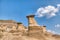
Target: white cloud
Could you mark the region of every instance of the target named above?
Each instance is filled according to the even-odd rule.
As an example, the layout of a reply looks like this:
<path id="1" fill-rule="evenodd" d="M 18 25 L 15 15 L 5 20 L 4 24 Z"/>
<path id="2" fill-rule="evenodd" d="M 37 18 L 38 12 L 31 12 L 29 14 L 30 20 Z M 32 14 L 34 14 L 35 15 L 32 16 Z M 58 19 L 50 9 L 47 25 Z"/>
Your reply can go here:
<path id="1" fill-rule="evenodd" d="M 59 8 L 60 6 L 60 4 L 57 4 L 57 8 Z"/>
<path id="2" fill-rule="evenodd" d="M 47 30 L 47 32 L 52 32 L 50 33 L 56 34 L 56 32 L 52 30 Z"/>
<path id="3" fill-rule="evenodd" d="M 36 16 L 40 17 L 44 17 L 44 16 L 48 18 L 50 18 L 56 16 L 58 11 L 59 11 L 60 4 L 57 4 L 57 7 L 51 6 L 51 5 L 44 7 L 40 7 L 42 8 L 37 9 Z"/>
<path id="4" fill-rule="evenodd" d="M 60 36 L 60 32 L 57 32 L 53 30 L 47 30 L 47 32 L 49 32 L 53 34 L 59 34 Z"/>
<path id="5" fill-rule="evenodd" d="M 60 24 L 56 24 L 55 27 L 60 28 Z"/>

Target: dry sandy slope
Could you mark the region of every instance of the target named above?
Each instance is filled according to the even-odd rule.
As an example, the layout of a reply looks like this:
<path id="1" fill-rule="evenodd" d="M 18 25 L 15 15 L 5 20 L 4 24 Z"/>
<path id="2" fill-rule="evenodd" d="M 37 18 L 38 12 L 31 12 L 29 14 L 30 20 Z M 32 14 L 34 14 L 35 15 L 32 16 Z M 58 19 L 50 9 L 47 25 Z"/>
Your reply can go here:
<path id="1" fill-rule="evenodd" d="M 0 40 L 60 40 L 60 36 L 56 35 L 58 36 L 53 35 L 53 36 L 46 34 L 48 35 L 40 33 L 38 34 L 39 33 L 35 34 L 26 35 L 22 35 L 19 33 L 13 33 L 3 32 L 5 33 L 0 33 L 1 35 L 0 36 Z M 39 34 L 40 34 L 40 35 L 39 36 Z"/>

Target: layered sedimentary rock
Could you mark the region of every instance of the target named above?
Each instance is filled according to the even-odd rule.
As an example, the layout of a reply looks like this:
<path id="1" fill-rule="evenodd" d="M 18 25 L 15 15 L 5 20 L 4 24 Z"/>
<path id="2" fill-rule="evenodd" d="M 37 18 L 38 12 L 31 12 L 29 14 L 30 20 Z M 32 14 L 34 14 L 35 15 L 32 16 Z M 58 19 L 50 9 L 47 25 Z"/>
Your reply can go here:
<path id="1" fill-rule="evenodd" d="M 17 29 L 23 31 L 21 30 L 25 30 L 25 28 L 23 24 L 21 23 L 17 23 Z"/>
<path id="2" fill-rule="evenodd" d="M 17 26 L 16 22 L 12 20 L 0 20 L 0 30 L 5 31 L 16 30 L 16 26 Z"/>
<path id="3" fill-rule="evenodd" d="M 28 36 L 34 38 L 38 39 L 39 40 L 59 40 L 54 38 L 56 37 L 53 37 L 53 34 L 46 31 L 46 26 L 42 26 L 38 25 L 34 18 L 34 15 L 29 15 L 28 17 L 27 15 L 28 21 Z M 59 36 L 59 38 L 60 38 L 60 37 Z"/>
<path id="4" fill-rule="evenodd" d="M 28 21 L 28 31 L 29 33 L 33 32 L 31 33 L 38 32 L 45 32 L 46 31 L 46 27 L 45 29 L 46 26 L 42 26 L 38 25 L 34 18 L 35 15 L 29 15 L 28 17 L 27 15 Z"/>
<path id="5" fill-rule="evenodd" d="M 39 24 L 35 21 L 34 16 L 35 15 L 29 15 L 27 16 L 28 20 L 28 28 L 25 27 L 22 23 L 11 20 L 0 20 L 0 40 L 60 40 L 60 35 L 56 35 L 48 32 L 46 30 L 46 26 L 37 25 Z"/>

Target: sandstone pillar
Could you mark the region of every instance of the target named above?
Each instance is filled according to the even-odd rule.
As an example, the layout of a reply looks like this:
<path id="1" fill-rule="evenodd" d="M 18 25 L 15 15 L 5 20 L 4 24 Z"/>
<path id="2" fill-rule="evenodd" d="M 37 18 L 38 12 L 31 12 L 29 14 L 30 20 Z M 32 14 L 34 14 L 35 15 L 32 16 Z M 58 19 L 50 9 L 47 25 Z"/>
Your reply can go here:
<path id="1" fill-rule="evenodd" d="M 37 23 L 34 18 L 35 15 L 29 15 L 28 17 L 27 15 L 28 21 L 28 32 L 31 32 L 29 33 L 34 32 L 32 33 L 42 31 L 42 29 Z"/>
<path id="2" fill-rule="evenodd" d="M 35 15 L 29 15 L 28 17 L 27 15 L 28 21 L 28 26 L 38 26 L 38 25 L 34 18 Z"/>
<path id="3" fill-rule="evenodd" d="M 25 30 L 24 25 L 21 23 L 17 23 L 17 27 L 18 25 L 17 29 L 21 31 Z"/>

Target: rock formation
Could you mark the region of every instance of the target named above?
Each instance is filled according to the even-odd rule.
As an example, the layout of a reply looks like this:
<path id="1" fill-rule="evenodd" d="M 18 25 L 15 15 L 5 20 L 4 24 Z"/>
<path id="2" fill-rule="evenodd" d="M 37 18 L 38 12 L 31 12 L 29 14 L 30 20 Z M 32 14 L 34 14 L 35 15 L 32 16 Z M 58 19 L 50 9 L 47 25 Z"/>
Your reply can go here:
<path id="1" fill-rule="evenodd" d="M 60 40 L 60 35 L 56 35 L 48 32 L 46 30 L 46 26 L 44 26 L 38 25 L 34 18 L 34 15 L 29 15 L 27 16 L 28 22 L 28 28 L 23 25 L 22 23 L 11 20 L 0 20 L 0 40 Z"/>

